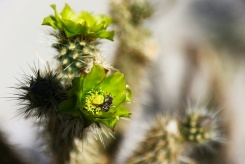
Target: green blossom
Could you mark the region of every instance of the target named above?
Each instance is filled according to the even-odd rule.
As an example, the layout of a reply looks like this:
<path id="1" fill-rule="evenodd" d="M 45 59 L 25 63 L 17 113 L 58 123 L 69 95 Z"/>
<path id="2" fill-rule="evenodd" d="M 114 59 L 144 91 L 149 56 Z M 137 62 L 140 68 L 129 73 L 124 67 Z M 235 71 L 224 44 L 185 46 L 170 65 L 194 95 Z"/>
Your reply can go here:
<path id="1" fill-rule="evenodd" d="M 72 87 L 68 92 L 68 99 L 64 101 L 60 104 L 59 111 L 80 117 L 84 120 L 86 125 L 89 125 L 95 122 L 103 123 L 110 128 L 113 129 L 120 117 L 129 117 L 131 114 L 129 110 L 121 104 L 131 101 L 131 93 L 129 89 L 127 89 L 124 75 L 120 72 L 116 72 L 112 74 L 107 76 L 107 72 L 102 66 L 94 65 L 91 70 L 87 75 L 82 75 L 79 77 L 73 79 Z"/>
<path id="2" fill-rule="evenodd" d="M 42 25 L 47 25 L 53 27 L 54 29 L 58 29 L 64 31 L 68 38 L 76 35 L 80 35 L 85 38 L 88 39 L 104 38 L 106 39 L 113 40 L 114 35 L 114 31 L 106 31 L 107 27 L 112 23 L 112 19 L 104 15 L 100 15 L 94 16 L 91 13 L 85 12 L 76 13 L 76 12 L 72 10 L 68 4 L 65 4 L 65 6 L 61 13 L 58 13 L 56 9 L 56 4 L 55 6 L 54 4 L 50 6 L 52 7 L 54 11 L 54 15 L 49 16 L 44 18 Z"/>

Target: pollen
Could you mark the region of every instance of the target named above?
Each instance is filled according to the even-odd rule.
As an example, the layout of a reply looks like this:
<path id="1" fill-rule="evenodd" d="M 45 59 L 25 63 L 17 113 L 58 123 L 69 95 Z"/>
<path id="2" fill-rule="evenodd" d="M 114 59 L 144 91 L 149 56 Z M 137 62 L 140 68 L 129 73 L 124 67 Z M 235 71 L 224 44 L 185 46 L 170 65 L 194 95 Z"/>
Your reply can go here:
<path id="1" fill-rule="evenodd" d="M 104 102 L 104 96 L 101 91 L 90 91 L 86 97 L 85 102 L 85 106 L 84 106 L 87 111 L 93 113 L 91 114 L 96 114 L 101 111 L 102 111 L 101 106 Z"/>
<path id="2" fill-rule="evenodd" d="M 96 105 L 101 105 L 104 101 L 104 96 L 102 95 L 95 95 L 93 99 L 92 98 L 92 103 Z"/>

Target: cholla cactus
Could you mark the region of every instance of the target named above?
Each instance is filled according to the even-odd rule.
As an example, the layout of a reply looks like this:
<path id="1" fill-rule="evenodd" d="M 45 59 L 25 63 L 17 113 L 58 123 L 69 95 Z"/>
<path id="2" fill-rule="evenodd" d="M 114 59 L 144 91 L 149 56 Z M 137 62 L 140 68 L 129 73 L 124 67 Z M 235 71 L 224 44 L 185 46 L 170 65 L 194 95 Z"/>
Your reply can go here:
<path id="1" fill-rule="evenodd" d="M 206 142 L 215 141 L 219 141 L 220 132 L 217 125 L 217 121 L 218 121 L 212 113 L 213 112 L 209 112 L 205 109 L 199 109 L 197 110 L 189 110 L 184 118 L 179 122 L 179 126 L 180 132 L 185 141 L 198 145 L 205 145 L 208 143 Z"/>
<path id="2" fill-rule="evenodd" d="M 164 117 L 160 116 L 162 117 L 158 117 L 155 121 L 146 132 L 145 136 L 143 136 L 143 138 L 131 157 L 129 159 L 127 163 L 131 164 L 144 163 L 161 163 L 165 164 L 176 163 L 179 155 L 181 151 L 181 147 L 179 143 L 177 142 L 180 142 L 180 136 L 177 128 L 177 124 L 176 120 L 171 120 L 170 118 Z"/>
<path id="3" fill-rule="evenodd" d="M 93 127 L 94 129 L 86 134 L 86 138 L 83 140 L 76 139 L 75 142 L 76 149 L 75 150 L 71 152 L 71 159 L 70 164 L 81 164 L 79 163 L 88 164 L 105 164 L 109 163 L 108 159 L 107 159 L 103 149 L 105 149 L 108 147 L 103 147 L 101 141 L 102 135 L 106 135 L 107 139 L 108 138 L 107 134 L 111 132 L 101 132 L 101 130 L 96 127 Z"/>
<path id="4" fill-rule="evenodd" d="M 128 161 L 133 164 L 136 163 L 176 163 L 182 162 L 187 163 L 197 163 L 193 157 L 192 159 L 192 153 L 198 148 L 202 148 L 202 150 L 215 151 L 216 147 L 214 147 L 213 143 L 217 143 L 219 144 L 223 142 L 223 137 L 219 128 L 219 123 L 217 119 L 217 115 L 212 114 L 205 106 L 201 106 L 195 109 L 187 109 L 186 114 L 182 119 L 178 118 L 174 118 L 170 119 L 169 116 L 161 116 L 150 128 L 146 133 L 143 139 L 138 146 L 136 150 L 134 150 L 133 154 Z M 207 149 L 203 149 L 206 147 Z"/>
<path id="5" fill-rule="evenodd" d="M 50 6 L 54 9 L 54 15 L 44 18 L 43 25 L 51 26 L 54 30 L 51 34 L 55 36 L 58 41 L 52 45 L 59 53 L 54 57 L 59 61 L 58 72 L 48 70 L 43 73 L 39 70 L 33 69 L 34 75 L 29 76 L 25 75 L 26 77 L 16 89 L 20 92 L 16 97 L 24 107 L 20 111 L 26 118 L 33 117 L 40 118 L 40 122 L 43 127 L 44 136 L 47 137 L 47 142 L 52 153 L 52 163 L 57 164 L 69 163 L 70 159 L 70 154 L 75 148 L 75 138 L 83 139 L 85 135 L 85 130 L 94 127 L 101 129 L 101 123 L 113 130 L 115 125 L 121 117 L 129 117 L 131 114 L 127 108 L 122 106 L 122 104 L 131 101 L 131 93 L 128 88 L 123 74 L 118 71 L 113 70 L 113 73 L 101 62 L 97 46 L 97 38 L 113 40 L 114 31 L 107 31 L 107 27 L 111 24 L 112 19 L 104 15 L 93 16 L 92 14 L 86 12 L 76 13 L 66 4 L 61 13 L 57 13 L 55 4 Z"/>
<path id="6" fill-rule="evenodd" d="M 32 68 L 33 75 L 24 75 L 25 79 L 23 79 L 17 87 L 14 88 L 19 92 L 15 98 L 19 100 L 19 104 L 23 107 L 19 109 L 19 114 L 23 115 L 26 119 L 31 117 L 39 119 L 38 125 L 43 125 L 43 134 L 47 139 L 47 141 L 49 148 L 53 153 L 51 156 L 52 158 L 52 163 L 63 163 L 69 160 L 69 152 L 73 149 L 74 141 L 73 142 L 74 137 L 82 137 L 84 126 L 83 122 L 76 118 L 72 118 L 68 115 L 60 113 L 59 108 L 60 103 L 68 98 L 67 90 L 69 87 L 64 86 L 61 82 L 61 78 L 59 77 L 59 73 L 56 73 L 48 68 L 43 72 L 36 68 Z M 67 120 L 72 121 L 74 125 L 66 125 Z"/>
<path id="7" fill-rule="evenodd" d="M 156 45 L 152 38 L 149 30 L 144 26 L 143 21 L 150 17 L 152 14 L 152 7 L 147 0 L 121 0 L 117 1 L 112 1 L 110 7 L 110 12 L 112 17 L 114 21 L 114 25 L 115 29 L 119 42 L 116 52 L 113 65 L 117 68 L 124 73 L 127 78 L 133 92 L 137 98 L 140 94 L 137 92 L 142 89 L 140 89 L 142 82 L 142 78 L 149 68 L 149 65 L 155 60 L 156 56 Z"/>
<path id="8" fill-rule="evenodd" d="M 195 107 L 190 107 L 186 110 L 186 114 L 183 118 L 179 118 L 179 130 L 182 137 L 182 139 L 185 143 L 185 151 L 182 153 L 184 154 L 192 159 L 197 161 L 200 159 L 205 159 L 210 162 L 210 160 L 215 160 L 213 156 L 213 155 L 218 153 L 220 150 L 221 146 L 225 143 L 225 139 L 221 125 L 221 123 L 220 116 L 218 111 L 214 111 L 214 109 L 209 109 L 204 105 L 200 105 Z"/>
<path id="9" fill-rule="evenodd" d="M 127 49 L 128 53 L 128 58 L 131 58 L 131 60 L 135 60 L 135 58 L 143 62 L 146 62 L 152 59 L 154 55 L 155 51 L 152 52 L 148 50 L 153 47 L 150 41 L 148 40 L 151 40 L 151 35 L 149 30 L 143 25 L 143 21 L 150 17 L 152 14 L 152 8 L 150 4 L 147 0 L 121 0 L 118 2 L 112 2 L 111 7 L 111 14 L 114 20 L 115 28 L 117 32 L 119 40 L 120 40 L 119 47 L 123 47 Z M 123 54 L 123 53 L 118 52 L 118 53 Z"/>
<path id="10" fill-rule="evenodd" d="M 112 23 L 112 19 L 104 15 L 100 15 L 94 16 L 90 13 L 86 12 L 77 13 L 70 8 L 68 4 L 66 4 L 63 10 L 59 14 L 56 10 L 56 5 L 50 5 L 54 10 L 54 15 L 44 18 L 43 25 L 51 26 L 55 30 L 50 34 L 56 37 L 57 41 L 53 43 L 53 47 L 58 51 L 58 55 L 55 56 L 55 59 L 59 61 L 59 68 L 61 69 L 63 74 L 68 75 L 68 79 L 67 77 L 66 80 L 72 79 L 76 76 L 79 76 L 82 71 L 89 71 L 94 63 L 101 64 L 102 62 L 100 58 L 99 51 L 96 46 L 98 43 L 97 39 L 106 39 L 113 40 L 114 32 L 112 31 L 107 31 L 107 27 Z"/>
<path id="11" fill-rule="evenodd" d="M 128 10 L 129 10 L 131 14 L 131 19 L 130 17 L 131 21 L 129 22 L 137 26 L 138 25 L 142 24 L 142 23 L 145 19 L 150 17 L 152 15 L 153 11 L 153 9 L 149 1 L 145 0 L 125 0 L 125 1 L 128 5 Z"/>

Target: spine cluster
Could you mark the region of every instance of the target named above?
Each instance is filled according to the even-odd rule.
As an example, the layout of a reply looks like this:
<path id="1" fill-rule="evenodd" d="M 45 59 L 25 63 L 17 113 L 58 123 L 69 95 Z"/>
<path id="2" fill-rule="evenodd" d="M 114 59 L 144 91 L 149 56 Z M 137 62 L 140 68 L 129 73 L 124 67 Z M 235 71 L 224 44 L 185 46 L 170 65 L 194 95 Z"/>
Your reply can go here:
<path id="1" fill-rule="evenodd" d="M 180 118 L 176 117 L 176 118 L 163 115 L 156 120 L 150 127 L 146 132 L 145 136 L 143 136 L 137 147 L 133 152 L 127 163 L 133 164 L 140 163 L 174 163 L 199 163 L 192 156 L 193 152 L 200 148 L 202 152 L 209 151 L 215 152 L 216 148 L 213 144 L 220 144 L 224 141 L 222 138 L 222 134 L 220 128 L 220 124 L 216 115 L 204 107 L 195 109 L 187 109 L 184 117 Z"/>

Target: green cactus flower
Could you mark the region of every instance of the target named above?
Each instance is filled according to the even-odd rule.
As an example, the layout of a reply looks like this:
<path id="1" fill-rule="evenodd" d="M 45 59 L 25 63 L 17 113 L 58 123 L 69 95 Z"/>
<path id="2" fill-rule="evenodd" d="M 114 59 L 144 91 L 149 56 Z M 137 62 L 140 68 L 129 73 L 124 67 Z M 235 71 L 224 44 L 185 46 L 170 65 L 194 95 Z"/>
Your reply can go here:
<path id="1" fill-rule="evenodd" d="M 94 65 L 89 73 L 73 79 L 72 87 L 68 92 L 68 99 L 64 101 L 60 104 L 59 109 L 62 112 L 77 116 L 84 119 L 85 125 L 87 126 L 95 122 L 104 124 L 110 128 L 113 129 L 120 117 L 129 117 L 131 114 L 129 110 L 121 104 L 131 101 L 131 93 L 129 89 L 127 89 L 124 75 L 120 72 L 116 72 L 112 74 L 107 76 L 107 72 L 102 66 Z"/>
<path id="2" fill-rule="evenodd" d="M 107 27 L 112 23 L 112 19 L 104 15 L 100 15 L 94 16 L 90 13 L 86 12 L 77 13 L 71 9 L 69 5 L 65 3 L 65 6 L 61 13 L 59 14 L 56 9 L 56 4 L 55 6 L 54 4 L 50 6 L 52 7 L 54 11 L 54 15 L 49 16 L 44 18 L 42 25 L 47 25 L 53 27 L 54 29 L 58 29 L 64 31 L 67 37 L 72 37 L 76 35 L 80 35 L 84 38 L 91 40 L 93 40 L 97 38 L 102 38 L 106 39 L 113 40 L 114 35 L 114 31 L 106 31 Z"/>

